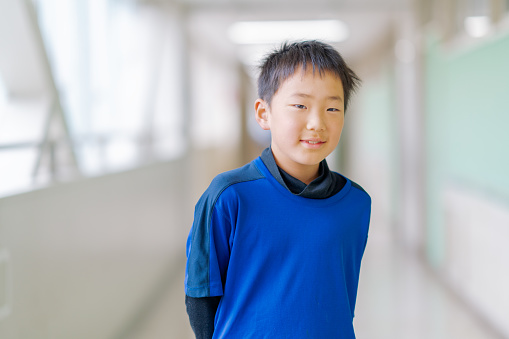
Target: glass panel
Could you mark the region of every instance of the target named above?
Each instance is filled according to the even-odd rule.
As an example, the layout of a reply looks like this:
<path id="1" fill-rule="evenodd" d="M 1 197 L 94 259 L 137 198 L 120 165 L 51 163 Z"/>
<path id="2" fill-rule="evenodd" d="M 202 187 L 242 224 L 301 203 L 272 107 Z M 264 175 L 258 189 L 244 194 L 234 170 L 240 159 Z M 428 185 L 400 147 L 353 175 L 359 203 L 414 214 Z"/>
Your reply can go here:
<path id="1" fill-rule="evenodd" d="M 78 153 L 82 163 L 83 174 L 90 176 L 96 176 L 108 172 L 112 172 L 130 169 L 135 167 L 140 161 L 140 156 L 143 154 L 140 150 L 140 145 L 131 139 L 126 137 L 115 137 L 99 141 L 92 140 L 83 142 L 77 147 Z"/>
<path id="2" fill-rule="evenodd" d="M 100 0 L 80 1 L 36 0 L 39 20 L 58 87 L 72 138 L 79 149 L 76 153 L 82 172 L 97 174 L 97 171 L 135 166 L 151 159 L 137 156 L 148 147 L 152 149 L 143 154 L 165 159 L 180 154 L 176 147 L 185 150 L 183 108 L 184 98 L 182 94 L 180 62 L 182 52 L 178 45 L 179 33 L 174 13 L 131 1 Z M 109 151 L 112 147 L 121 149 L 126 159 L 120 160 L 115 152 Z M 103 143 L 99 140 L 116 140 L 115 143 Z"/>
<path id="3" fill-rule="evenodd" d="M 25 100 L 21 102 L 12 101 L 2 103 L 0 100 L 0 107 L 3 106 L 0 110 L 0 145 L 31 142 L 40 142 L 43 137 L 44 127 L 49 111 L 49 105 L 47 101 L 37 100 Z"/>
<path id="4" fill-rule="evenodd" d="M 140 155 L 140 147 L 132 139 L 126 138 L 112 138 L 107 142 L 105 149 L 105 156 L 107 160 L 107 167 L 109 171 L 123 170 L 128 169 L 134 167 L 139 161 Z"/>
<path id="5" fill-rule="evenodd" d="M 37 148 L 31 147 L 32 148 L 5 150 L 0 150 L 0 178 L 8 178 L 8 180 L 0 180 L 0 196 L 4 196 L 28 190 L 32 188 L 32 172 L 34 167 L 37 154 Z"/>
<path id="6" fill-rule="evenodd" d="M 7 101 L 7 89 L 0 73 L 0 112 L 4 111 L 3 110 L 2 108 L 3 108 Z"/>
<path id="7" fill-rule="evenodd" d="M 99 141 L 87 141 L 86 142 L 82 142 L 76 145 L 76 149 L 77 155 L 80 160 L 80 166 L 83 174 L 87 176 L 94 176 L 99 175 L 105 171 L 104 166 L 104 158 L 102 150 L 103 148 Z"/>

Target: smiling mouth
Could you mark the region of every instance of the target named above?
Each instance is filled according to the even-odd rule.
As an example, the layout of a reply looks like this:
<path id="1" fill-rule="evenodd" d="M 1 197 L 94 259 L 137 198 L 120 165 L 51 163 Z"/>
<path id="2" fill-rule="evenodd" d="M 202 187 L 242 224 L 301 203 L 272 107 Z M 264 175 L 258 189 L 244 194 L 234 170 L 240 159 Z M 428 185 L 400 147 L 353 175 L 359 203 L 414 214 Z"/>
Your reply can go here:
<path id="1" fill-rule="evenodd" d="M 324 143 L 324 141 L 319 141 L 305 140 L 301 140 L 304 142 L 310 144 L 314 144 L 312 145 L 317 144 Z"/>

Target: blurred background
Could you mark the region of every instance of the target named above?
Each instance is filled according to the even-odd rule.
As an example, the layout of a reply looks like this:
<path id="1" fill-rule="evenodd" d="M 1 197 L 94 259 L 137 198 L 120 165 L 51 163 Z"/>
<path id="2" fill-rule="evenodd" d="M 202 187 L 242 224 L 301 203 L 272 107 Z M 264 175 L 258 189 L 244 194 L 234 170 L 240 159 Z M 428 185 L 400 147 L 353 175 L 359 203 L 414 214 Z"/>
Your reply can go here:
<path id="1" fill-rule="evenodd" d="M 258 156 L 271 137 L 257 126 L 253 116 L 259 58 L 286 39 L 321 39 L 334 45 L 363 80 L 363 86 L 353 99 L 338 149 L 329 158 L 329 165 L 362 185 L 374 199 L 370 235 L 364 259 L 354 322 L 358 339 L 509 338 L 509 97 L 509 0 L 25 0 L 0 0 L 0 339 L 64 339 L 75 338 L 120 339 L 192 338 L 184 304 L 185 241 L 191 225 L 194 205 L 215 174 L 240 166 Z"/>

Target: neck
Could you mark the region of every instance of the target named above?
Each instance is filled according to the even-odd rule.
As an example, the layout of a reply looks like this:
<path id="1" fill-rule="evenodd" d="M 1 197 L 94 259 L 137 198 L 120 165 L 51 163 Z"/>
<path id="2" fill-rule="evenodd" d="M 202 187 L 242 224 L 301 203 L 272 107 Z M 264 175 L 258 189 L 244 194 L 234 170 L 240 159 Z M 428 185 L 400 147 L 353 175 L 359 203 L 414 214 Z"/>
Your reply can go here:
<path id="1" fill-rule="evenodd" d="M 304 174 L 300 176 L 294 175 L 288 172 L 286 172 L 303 182 L 307 185 L 308 185 L 319 176 L 318 166 L 313 173 L 314 174 L 304 175 Z"/>
<path id="2" fill-rule="evenodd" d="M 288 166 L 284 166 L 278 161 L 276 157 L 274 157 L 275 161 L 279 168 L 280 168 L 293 177 L 299 180 L 308 185 L 314 180 L 319 177 L 319 164 L 315 165 L 305 166 L 297 166 L 289 168 Z"/>

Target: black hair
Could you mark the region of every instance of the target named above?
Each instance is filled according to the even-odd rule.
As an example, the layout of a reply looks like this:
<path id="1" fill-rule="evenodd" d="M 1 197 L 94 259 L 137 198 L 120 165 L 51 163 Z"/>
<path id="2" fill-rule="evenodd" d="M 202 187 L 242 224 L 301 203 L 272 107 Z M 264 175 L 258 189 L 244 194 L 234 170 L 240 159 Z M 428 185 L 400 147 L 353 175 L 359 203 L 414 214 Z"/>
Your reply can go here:
<path id="1" fill-rule="evenodd" d="M 292 43 L 286 42 L 265 57 L 260 67 L 260 74 L 258 80 L 258 96 L 270 105 L 272 98 L 283 82 L 294 74 L 296 70 L 300 67 L 304 70 L 311 64 L 313 72 L 317 71 L 321 77 L 327 72 L 334 74 L 341 80 L 344 92 L 344 105 L 346 111 L 351 96 L 360 85 L 361 80 L 348 66 L 338 51 L 328 44 L 315 40 L 295 42 Z"/>

